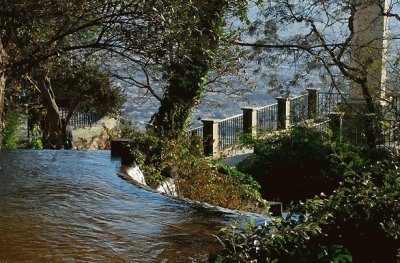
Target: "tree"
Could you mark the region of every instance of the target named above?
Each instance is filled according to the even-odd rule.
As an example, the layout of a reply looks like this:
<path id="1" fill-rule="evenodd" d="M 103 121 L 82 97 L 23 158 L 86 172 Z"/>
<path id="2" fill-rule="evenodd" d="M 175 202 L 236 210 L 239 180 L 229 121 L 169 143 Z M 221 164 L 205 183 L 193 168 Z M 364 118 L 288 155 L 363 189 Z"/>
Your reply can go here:
<path id="1" fill-rule="evenodd" d="M 356 0 L 327 1 L 295 0 L 287 1 L 264 1 L 259 7 L 259 18 L 254 19 L 249 29 L 250 37 L 246 39 L 235 41 L 237 45 L 245 47 L 253 47 L 253 57 L 260 63 L 260 67 L 268 68 L 283 65 L 289 68 L 290 77 L 277 75 L 275 70 L 271 77 L 271 84 L 281 88 L 286 88 L 300 85 L 309 86 L 315 85 L 315 79 L 319 74 L 322 83 L 334 88 L 341 92 L 350 86 L 350 100 L 348 104 L 352 111 L 367 118 L 367 127 L 372 127 L 373 116 L 382 116 L 382 105 L 387 104 L 389 97 L 386 88 L 386 65 L 392 66 L 387 72 L 398 71 L 397 66 L 389 60 L 391 56 L 387 56 L 388 40 L 397 37 L 388 35 L 387 27 L 389 17 L 400 18 L 393 10 L 398 10 L 398 3 L 379 0 L 360 1 Z M 367 136 L 370 143 L 375 144 L 375 139 L 372 129 L 367 129 Z"/>
<path id="2" fill-rule="evenodd" d="M 70 1 L 55 1 L 46 0 L 34 1 L 15 0 L 3 3 L 1 8 L 0 27 L 1 32 L 0 45 L 0 133 L 2 136 L 5 85 L 13 80 L 20 80 L 22 76 L 28 74 L 35 68 L 42 68 L 41 79 L 29 78 L 35 83 L 42 94 L 43 101 L 47 106 L 51 124 L 51 134 L 55 134 L 59 128 L 59 114 L 56 104 L 52 103 L 54 95 L 44 65 L 48 59 L 69 52 L 75 52 L 79 50 L 86 50 L 92 52 L 100 50 L 108 50 L 122 54 L 124 46 L 116 34 L 116 29 L 126 22 L 126 17 L 130 17 L 137 27 L 142 26 L 137 22 L 144 9 L 150 8 L 150 3 L 143 1 L 120 1 L 104 0 L 82 1 L 78 0 Z"/>
<path id="3" fill-rule="evenodd" d="M 86 62 L 68 57 L 50 58 L 42 69 L 34 69 L 30 76 L 26 77 L 28 81 L 27 86 L 32 86 L 31 93 L 27 94 L 28 89 L 24 89 L 24 103 L 31 106 L 38 105 L 45 105 L 45 109 L 37 108 L 37 112 L 30 112 L 35 115 L 42 115 L 39 120 L 42 121 L 44 146 L 47 148 L 62 147 L 54 144 L 61 143 L 60 139 L 61 132 L 50 133 L 53 131 L 58 131 L 58 129 L 52 129 L 51 123 L 52 119 L 59 119 L 61 116 L 53 116 L 49 115 L 49 108 L 54 108 L 64 107 L 67 111 L 65 118 L 68 123 L 74 112 L 78 109 L 82 111 L 89 111 L 104 115 L 117 112 L 121 109 L 125 99 L 121 88 L 114 86 L 109 77 L 109 73 L 100 71 L 100 67 L 92 62 Z M 35 81 L 45 79 L 49 95 L 43 97 L 44 92 L 42 89 L 46 86 Z"/>
<path id="4" fill-rule="evenodd" d="M 186 1 L 160 1 L 153 8 L 159 12 L 157 22 L 152 29 L 151 36 L 155 34 L 160 37 L 153 45 L 153 56 L 148 56 L 143 61 L 148 64 L 143 66 L 145 74 L 146 84 L 137 86 L 147 88 L 161 103 L 158 112 L 153 115 L 149 126 L 157 135 L 164 136 L 180 137 L 187 126 L 188 119 L 193 108 L 200 103 L 205 90 L 205 86 L 208 81 L 212 71 L 216 72 L 222 68 L 220 61 L 230 46 L 229 35 L 234 33 L 227 30 L 227 14 L 235 14 L 244 18 L 246 11 L 246 1 L 219 1 L 213 0 L 184 2 Z M 151 77 L 157 80 L 157 85 L 161 86 L 161 95 L 150 84 Z"/>
<path id="5" fill-rule="evenodd" d="M 57 94 L 56 101 L 58 105 L 67 109 L 68 113 L 66 118 L 67 123 L 77 109 L 85 111 L 90 111 L 105 115 L 106 114 L 118 112 L 122 107 L 125 100 L 123 90 L 115 85 L 110 78 L 108 72 L 103 72 L 98 65 L 93 62 L 74 60 L 57 59 L 56 63 L 52 64 L 49 74 L 52 81 L 52 86 L 55 94 Z"/>
<path id="6" fill-rule="evenodd" d="M 8 58 L 7 63 L 3 63 L 1 70 L 4 81 L 19 78 L 28 73 L 35 67 L 42 68 L 41 79 L 31 79 L 42 93 L 43 100 L 48 106 L 48 111 L 55 134 L 59 125 L 58 110 L 52 100 L 51 81 L 47 75 L 45 64 L 48 59 L 69 52 L 84 50 L 97 53 L 119 63 L 140 69 L 140 73 L 149 83 L 149 72 L 154 72 L 155 79 L 160 79 L 161 95 L 157 95 L 151 85 L 143 85 L 134 75 L 133 83 L 145 88 L 161 101 L 159 113 L 155 114 L 151 123 L 156 132 L 162 135 L 167 131 L 173 129 L 175 134 L 181 134 L 191 110 L 201 99 L 208 74 L 215 67 L 221 42 L 229 43 L 225 32 L 226 14 L 233 10 L 245 10 L 245 1 L 194 1 L 190 2 L 157 0 L 149 1 L 114 1 L 110 0 L 74 1 L 57 1 L 43 0 L 34 2 L 21 0 L 8 2 L 3 7 L 0 25 L 2 32 L 1 44 L 3 53 L 2 61 Z M 0 94 L 0 101 L 3 99 L 4 82 Z M 116 71 L 115 76 L 120 74 Z"/>

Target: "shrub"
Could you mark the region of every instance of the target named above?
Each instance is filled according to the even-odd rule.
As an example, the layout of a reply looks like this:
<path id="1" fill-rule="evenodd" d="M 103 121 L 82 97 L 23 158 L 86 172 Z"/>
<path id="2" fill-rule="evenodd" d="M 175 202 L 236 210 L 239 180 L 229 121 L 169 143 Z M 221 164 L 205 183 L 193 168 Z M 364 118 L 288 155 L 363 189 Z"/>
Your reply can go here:
<path id="1" fill-rule="evenodd" d="M 319 218 L 323 216 L 332 215 L 322 226 L 322 231 L 328 236 L 323 240 L 330 243 L 334 242 L 347 248 L 351 253 L 355 262 L 396 262 L 396 256 L 400 247 L 400 163 L 397 157 L 389 157 L 372 164 L 367 163 L 362 168 L 351 164 L 346 167 L 346 179 L 336 191 L 329 197 L 319 200 L 313 200 L 298 208 L 296 212 L 311 218 Z"/>
<path id="2" fill-rule="evenodd" d="M 233 209 L 250 210 L 254 208 L 254 204 L 266 205 L 259 192 L 260 185 L 248 175 L 242 173 L 236 170 L 214 162 L 205 158 L 202 153 L 202 146 L 201 141 L 197 140 L 189 141 L 185 139 L 175 140 L 171 140 L 167 138 L 159 138 L 149 133 L 144 134 L 133 131 L 124 131 L 124 136 L 132 139 L 131 147 L 133 160 L 141 167 L 145 176 L 146 183 L 153 187 L 157 186 L 164 180 L 169 177 L 173 178 L 177 187 L 178 195 L 182 198 L 186 198 L 215 205 Z"/>
<path id="3" fill-rule="evenodd" d="M 327 193 L 331 193 L 342 179 L 342 169 L 332 162 L 330 156 L 333 152 L 331 145 L 326 143 L 326 136 L 319 132 L 306 128 L 294 128 L 288 133 L 284 133 L 265 139 L 252 139 L 245 141 L 254 148 L 254 155 L 240 164 L 237 168 L 242 172 L 250 174 L 261 184 L 261 192 L 266 199 L 282 201 L 285 205 L 295 201 L 304 200 L 322 192 Z M 343 143 L 338 143 L 338 148 L 345 156 L 351 152 L 351 147 Z"/>
<path id="4" fill-rule="evenodd" d="M 380 152 L 384 158 L 373 163 L 368 158 L 373 153 L 359 149 L 365 158 L 357 162 L 343 163 L 343 156 L 334 155 L 344 168 L 344 175 L 345 179 L 335 191 L 329 196 L 321 195 L 295 207 L 286 219 L 278 218 L 262 226 L 251 225 L 243 230 L 239 230 L 234 226 L 222 229 L 219 235 L 224 246 L 224 250 L 219 257 L 219 262 L 261 262 L 398 262 L 399 258 L 400 239 L 400 162 L 398 158 L 387 153 Z"/>
<path id="5" fill-rule="evenodd" d="M 43 148 L 43 146 L 41 134 L 42 133 L 41 129 L 39 125 L 35 124 L 30 134 L 31 134 L 31 136 L 29 140 L 29 144 L 32 149 L 38 150 L 42 150 Z"/>
<path id="6" fill-rule="evenodd" d="M 233 168 L 230 168 L 222 164 L 214 163 L 203 158 L 193 157 L 187 150 L 182 150 L 182 155 L 178 154 L 176 160 L 169 160 L 169 164 L 175 167 L 179 192 L 183 197 L 207 203 L 232 209 L 237 209 L 242 210 L 253 211 L 260 206 L 264 207 L 267 203 L 262 199 L 258 189 L 260 188 L 259 184 L 248 175 L 242 173 Z"/>
<path id="7" fill-rule="evenodd" d="M 166 167 L 163 161 L 164 160 L 163 155 L 165 145 L 164 141 L 149 133 L 141 133 L 127 127 L 122 131 L 122 135 L 124 138 L 128 138 L 132 140 L 130 144 L 131 154 L 133 160 L 142 170 L 145 176 L 146 183 L 150 186 L 157 187 L 161 182 L 165 180 L 165 176 L 162 175 L 164 170 Z"/>
<path id="8" fill-rule="evenodd" d="M 348 251 L 340 245 L 324 245 L 314 241 L 321 235 L 321 228 L 318 223 L 310 221 L 300 224 L 295 220 L 278 218 L 274 218 L 263 226 L 255 226 L 253 222 L 248 223 L 244 222 L 244 228 L 240 228 L 235 224 L 220 230 L 218 237 L 224 248 L 223 252 L 215 257 L 215 262 L 225 263 L 242 262 L 275 262 L 290 263 L 294 262 L 298 263 L 321 262 L 340 262 L 342 263 L 351 262 L 352 258 Z"/>
<path id="9" fill-rule="evenodd" d="M 5 115 L 5 125 L 3 133 L 3 140 L 2 147 L 0 148 L 7 149 L 17 149 L 20 143 L 21 139 L 19 134 L 18 133 L 18 128 L 21 123 L 21 121 L 19 113 L 15 111 L 7 111 Z"/>

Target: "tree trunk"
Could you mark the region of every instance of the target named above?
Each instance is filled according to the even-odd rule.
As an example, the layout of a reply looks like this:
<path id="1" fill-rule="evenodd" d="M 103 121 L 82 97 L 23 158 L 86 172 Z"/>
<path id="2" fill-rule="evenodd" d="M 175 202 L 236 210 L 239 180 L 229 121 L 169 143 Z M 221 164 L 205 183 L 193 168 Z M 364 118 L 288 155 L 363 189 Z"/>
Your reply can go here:
<path id="1" fill-rule="evenodd" d="M 379 134 L 374 127 L 375 125 L 374 121 L 378 115 L 379 113 L 377 110 L 375 103 L 376 103 L 373 98 L 371 94 L 371 90 L 369 90 L 369 87 L 367 77 L 365 77 L 364 82 L 360 84 L 361 86 L 363 96 L 366 104 L 367 112 L 363 117 L 364 121 L 363 122 L 365 125 L 365 132 L 367 143 L 367 145 L 371 148 L 376 148 L 377 142 L 377 135 Z"/>
<path id="2" fill-rule="evenodd" d="M 46 75 L 39 84 L 31 79 L 29 80 L 36 88 L 40 93 L 42 98 L 42 101 L 46 109 L 46 112 L 44 122 L 42 126 L 43 134 L 43 144 L 44 148 L 51 149 L 58 149 L 62 148 L 64 144 L 63 140 L 61 124 L 60 113 L 58 107 L 56 103 L 55 96 L 51 87 L 51 81 Z"/>
<path id="3" fill-rule="evenodd" d="M 1 147 L 3 139 L 3 132 L 5 123 L 4 122 L 4 104 L 5 86 L 5 74 L 3 70 L 1 68 L 0 71 L 0 150 L 1 148 Z"/>
<path id="4" fill-rule="evenodd" d="M 5 103 L 4 99 L 5 93 L 5 87 L 6 79 L 5 75 L 6 69 L 6 54 L 2 44 L 1 37 L 0 39 L 0 150 L 2 145 L 3 137 L 3 131 L 5 123 L 4 122 L 4 111 Z"/>
<path id="5" fill-rule="evenodd" d="M 183 135 L 188 122 L 192 108 L 199 102 L 204 89 L 204 84 L 202 84 L 202 80 L 207 74 L 209 65 L 203 61 L 196 59 L 194 59 L 195 55 L 193 55 L 191 60 L 185 59 L 171 65 L 171 76 L 167 90 L 157 113 L 153 115 L 151 122 L 151 128 L 157 135 L 162 137 L 177 138 Z"/>
<path id="6" fill-rule="evenodd" d="M 58 107 L 56 103 L 54 94 L 52 90 L 50 80 L 46 77 L 44 81 L 43 80 L 43 85 L 39 85 L 42 93 L 43 101 L 47 110 L 47 113 L 45 118 L 45 122 L 46 128 L 44 131 L 45 140 L 44 141 L 44 147 L 52 149 L 58 149 L 62 148 L 64 144 L 63 141 L 60 114 Z"/>
<path id="7" fill-rule="evenodd" d="M 183 135 L 192 110 L 200 101 L 204 91 L 205 80 L 215 61 L 219 46 L 219 35 L 224 26 L 224 16 L 227 6 L 227 1 L 215 0 L 210 2 L 198 2 L 195 8 L 188 13 L 194 12 L 193 16 L 200 16 L 199 19 L 188 25 L 191 29 L 191 36 L 185 34 L 180 36 L 181 38 L 177 40 L 179 48 L 174 55 L 174 59 L 166 69 L 165 78 L 169 80 L 164 97 L 157 113 L 153 115 L 150 124 L 151 129 L 159 136 L 171 138 L 177 138 Z"/>
<path id="8" fill-rule="evenodd" d="M 172 96 L 165 96 L 162 100 L 159 108 L 157 113 L 152 117 L 151 126 L 151 130 L 161 137 L 179 138 L 183 134 L 185 129 L 187 125 L 188 118 L 190 117 L 190 112 L 194 105 L 194 98 L 185 100 L 181 98 Z"/>
<path id="9" fill-rule="evenodd" d="M 58 109 L 52 104 L 48 104 L 44 106 L 46 106 L 47 112 L 45 119 L 45 128 L 43 132 L 43 138 L 44 138 L 43 142 L 44 148 L 53 149 L 58 149 L 62 148 L 63 144 L 63 140 L 62 136 L 61 125 L 60 117 Z"/>

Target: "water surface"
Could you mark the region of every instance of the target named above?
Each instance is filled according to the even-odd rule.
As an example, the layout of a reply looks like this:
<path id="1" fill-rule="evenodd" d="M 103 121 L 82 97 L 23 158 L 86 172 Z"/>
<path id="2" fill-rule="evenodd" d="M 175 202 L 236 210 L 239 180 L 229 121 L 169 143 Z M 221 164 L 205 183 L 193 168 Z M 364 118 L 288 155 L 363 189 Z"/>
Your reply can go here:
<path id="1" fill-rule="evenodd" d="M 17 151 L 0 151 L 0 262 L 205 262 L 209 254 L 221 248 L 215 236 L 219 228 L 238 218 L 235 214 L 201 207 L 169 198 L 156 193 L 150 192 L 133 185 L 121 178 L 120 163 L 118 159 L 111 159 L 108 151 L 85 152 L 81 151 L 38 151 L 21 150 Z"/>

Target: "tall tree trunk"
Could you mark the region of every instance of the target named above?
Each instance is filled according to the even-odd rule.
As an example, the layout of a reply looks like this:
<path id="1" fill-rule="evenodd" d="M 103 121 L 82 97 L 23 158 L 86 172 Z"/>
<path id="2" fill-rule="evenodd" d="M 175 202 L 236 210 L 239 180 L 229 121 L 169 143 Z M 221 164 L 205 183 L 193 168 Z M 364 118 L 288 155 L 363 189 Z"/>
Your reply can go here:
<path id="1" fill-rule="evenodd" d="M 55 96 L 52 89 L 50 79 L 46 75 L 39 84 L 33 80 L 28 78 L 32 85 L 40 92 L 42 99 L 44 105 L 46 109 L 46 113 L 44 121 L 43 134 L 43 142 L 44 148 L 53 149 L 58 149 L 62 148 L 64 144 L 63 141 L 60 114 L 58 106 L 55 99 Z"/>
<path id="2" fill-rule="evenodd" d="M 151 118 L 152 130 L 158 135 L 163 137 L 166 136 L 170 138 L 178 138 L 183 134 L 192 109 L 198 102 L 200 100 L 203 89 L 201 82 L 202 77 L 206 75 L 205 69 L 208 69 L 207 65 L 201 69 L 201 62 L 197 63 L 192 61 L 187 61 L 183 60 L 179 62 L 171 65 L 172 77 L 171 77 L 164 97 L 161 101 L 161 104 L 157 113 Z"/>
<path id="3" fill-rule="evenodd" d="M 5 100 L 4 102 L 5 91 L 6 75 L 5 77 L 7 58 L 6 53 L 3 47 L 2 42 L 0 37 L 0 149 L 2 144 L 3 138 L 3 132 L 5 123 L 4 122 L 4 114 Z"/>
<path id="4" fill-rule="evenodd" d="M 50 79 L 46 77 L 42 85 L 39 85 L 41 90 L 42 94 L 43 101 L 47 110 L 47 113 L 45 118 L 45 122 L 46 128 L 44 132 L 45 139 L 44 142 L 44 147 L 52 149 L 58 149 L 62 148 L 64 144 L 63 141 L 60 114 L 58 107 L 56 103 L 55 98 L 53 91 L 51 87 Z"/>
<path id="5" fill-rule="evenodd" d="M 227 6 L 227 1 L 217 0 L 204 2 L 202 1 L 197 1 L 193 10 L 188 11 L 188 16 L 199 17 L 187 25 L 192 30 L 189 36 L 185 30 L 175 44 L 180 47 L 175 52 L 173 60 L 166 70 L 165 78 L 169 80 L 164 97 L 161 102 L 158 112 L 152 116 L 151 127 L 158 136 L 166 136 L 169 138 L 176 138 L 183 135 L 193 107 L 199 103 L 204 92 L 204 87 L 207 76 L 212 67 L 219 48 L 219 37 L 224 27 L 224 16 Z"/>

